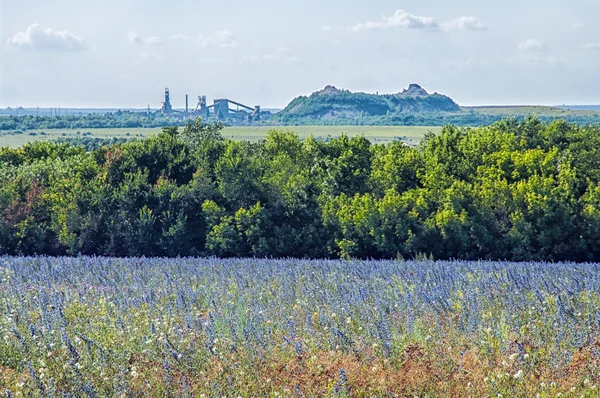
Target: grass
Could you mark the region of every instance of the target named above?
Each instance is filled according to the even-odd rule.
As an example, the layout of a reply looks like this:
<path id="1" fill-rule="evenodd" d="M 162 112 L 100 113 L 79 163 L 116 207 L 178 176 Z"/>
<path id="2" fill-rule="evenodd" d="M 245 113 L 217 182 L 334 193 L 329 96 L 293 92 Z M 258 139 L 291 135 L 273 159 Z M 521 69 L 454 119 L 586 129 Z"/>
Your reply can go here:
<path id="1" fill-rule="evenodd" d="M 351 136 L 363 134 L 374 142 L 388 142 L 398 139 L 403 139 L 409 143 L 418 143 L 427 131 L 439 132 L 442 127 L 416 127 L 400 126 L 396 127 L 380 126 L 287 126 L 283 127 L 260 126 L 255 127 L 226 127 L 223 131 L 223 136 L 234 139 L 255 141 L 265 137 L 266 133 L 273 128 L 296 131 L 302 138 L 312 135 L 324 138 L 339 136 L 343 131 Z M 48 141 L 63 137 L 77 137 L 77 130 L 82 134 L 89 132 L 93 133 L 90 137 L 102 138 L 148 136 L 161 132 L 160 128 L 119 128 L 113 129 L 49 130 L 32 130 L 19 135 L 0 135 L 0 146 L 18 147 L 32 141 Z M 43 131 L 47 135 L 40 135 Z"/>
<path id="2" fill-rule="evenodd" d="M 344 261 L 179 259 L 39 258 L 0 257 L 0 391 L 8 390 L 12 396 L 134 396 L 350 397 L 391 396 L 513 397 L 598 396 L 600 364 L 600 293 L 599 264 L 399 261 Z"/>

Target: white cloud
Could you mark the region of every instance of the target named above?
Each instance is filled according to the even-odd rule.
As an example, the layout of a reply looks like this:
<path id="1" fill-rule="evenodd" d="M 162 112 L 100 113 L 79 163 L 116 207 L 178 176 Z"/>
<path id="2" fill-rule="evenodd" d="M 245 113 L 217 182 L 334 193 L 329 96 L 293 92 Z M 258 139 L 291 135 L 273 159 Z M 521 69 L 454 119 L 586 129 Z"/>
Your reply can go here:
<path id="1" fill-rule="evenodd" d="M 576 23 L 571 26 L 576 29 L 580 29 L 584 27 L 586 25 L 583 23 Z"/>
<path id="2" fill-rule="evenodd" d="M 153 45 L 162 45 L 163 43 L 161 39 L 157 37 L 153 36 L 149 37 L 144 41 L 148 44 Z"/>
<path id="3" fill-rule="evenodd" d="M 582 49 L 589 51 L 596 51 L 600 50 L 600 43 L 591 42 L 581 46 Z"/>
<path id="4" fill-rule="evenodd" d="M 144 44 L 157 46 L 158 45 L 162 45 L 163 41 L 158 37 L 154 36 L 152 36 L 145 38 L 141 36 L 137 33 L 133 31 L 130 31 L 127 36 L 127 41 L 128 39 L 129 43 L 139 45 Z"/>
<path id="5" fill-rule="evenodd" d="M 45 28 L 38 24 L 31 24 L 24 33 L 20 31 L 6 41 L 9 48 L 28 50 L 47 51 L 64 51 L 68 52 L 85 51 L 88 47 L 84 40 L 80 37 L 76 36 L 68 31 L 56 31 L 50 28 Z"/>
<path id="6" fill-rule="evenodd" d="M 171 36 L 171 39 L 174 40 L 189 41 L 190 39 L 189 37 L 184 35 L 179 34 L 175 34 Z"/>
<path id="7" fill-rule="evenodd" d="M 201 47 L 224 48 L 233 48 L 237 47 L 237 41 L 233 34 L 230 30 L 223 30 L 217 31 L 209 35 L 200 35 L 198 39 L 198 43 Z"/>
<path id="8" fill-rule="evenodd" d="M 396 28 L 421 29 L 428 28 L 437 28 L 438 24 L 435 19 L 428 17 L 412 15 L 403 10 L 398 9 L 392 17 L 385 17 L 380 21 L 369 21 L 364 23 L 360 23 L 351 28 L 352 31 L 359 31 L 382 30 Z"/>
<path id="9" fill-rule="evenodd" d="M 448 22 L 444 24 L 444 29 L 450 31 L 450 30 L 463 31 L 476 31 L 487 30 L 486 26 L 473 16 L 464 16 Z"/>
<path id="10" fill-rule="evenodd" d="M 542 52 L 547 50 L 547 45 L 542 41 L 535 39 L 530 39 L 519 43 L 518 47 L 520 51 L 527 52 Z"/>
<path id="11" fill-rule="evenodd" d="M 333 30 L 333 27 L 328 25 L 324 26 L 322 26 L 321 29 L 323 31 L 329 31 Z"/>
<path id="12" fill-rule="evenodd" d="M 130 31 L 127 35 L 127 40 L 132 44 L 141 44 L 143 40 L 142 39 L 136 32 L 132 31 Z"/>

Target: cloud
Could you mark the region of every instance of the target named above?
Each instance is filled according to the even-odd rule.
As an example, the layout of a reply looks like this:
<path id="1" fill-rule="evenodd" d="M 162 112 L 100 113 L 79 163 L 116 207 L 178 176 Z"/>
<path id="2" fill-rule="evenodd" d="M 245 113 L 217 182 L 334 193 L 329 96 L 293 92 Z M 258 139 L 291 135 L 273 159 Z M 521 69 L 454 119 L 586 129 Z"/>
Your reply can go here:
<path id="1" fill-rule="evenodd" d="M 145 42 L 150 45 L 162 45 L 163 43 L 161 39 L 157 37 L 153 36 L 146 38 Z"/>
<path id="2" fill-rule="evenodd" d="M 535 39 L 530 39 L 519 43 L 518 47 L 520 51 L 527 52 L 542 52 L 547 50 L 547 45 L 542 41 Z"/>
<path id="3" fill-rule="evenodd" d="M 321 29 L 323 31 L 329 31 L 333 30 L 333 27 L 328 25 L 324 26 L 322 26 Z"/>
<path id="4" fill-rule="evenodd" d="M 159 38 L 155 36 L 152 36 L 145 38 L 141 36 L 137 33 L 133 31 L 130 31 L 127 35 L 127 39 L 129 43 L 138 45 L 145 44 L 157 46 L 158 45 L 162 45 L 163 41 Z"/>
<path id="5" fill-rule="evenodd" d="M 170 39 L 175 40 L 187 41 L 192 40 L 187 36 L 179 34 L 175 34 L 170 37 L 172 38 Z"/>
<path id="6" fill-rule="evenodd" d="M 591 42 L 581 46 L 581 47 L 583 50 L 592 51 L 596 51 L 600 50 L 600 43 Z"/>
<path id="7" fill-rule="evenodd" d="M 42 51 L 56 51 L 69 52 L 86 51 L 88 47 L 84 40 L 80 37 L 76 36 L 68 31 L 56 31 L 50 28 L 45 28 L 38 24 L 32 24 L 23 32 L 19 31 L 12 37 L 7 40 L 7 47 L 16 49 Z"/>
<path id="8" fill-rule="evenodd" d="M 356 32 L 360 31 L 383 30 L 395 28 L 420 29 L 431 28 L 437 28 L 438 24 L 435 19 L 428 17 L 412 15 L 403 10 L 398 9 L 392 17 L 385 17 L 380 21 L 369 21 L 364 23 L 360 23 L 351 28 L 351 30 Z"/>
<path id="9" fill-rule="evenodd" d="M 198 39 L 198 45 L 205 48 L 209 47 L 214 48 L 233 48 L 237 47 L 237 41 L 231 31 L 226 29 L 224 30 L 217 31 L 209 35 L 200 35 Z"/>
<path id="10" fill-rule="evenodd" d="M 448 31 L 478 31 L 487 30 L 486 26 L 473 16 L 464 16 L 448 22 L 443 25 L 444 29 Z"/>
<path id="11" fill-rule="evenodd" d="M 141 37 L 135 32 L 134 31 L 130 31 L 127 35 L 127 40 L 132 44 L 141 44 L 143 41 Z"/>
<path id="12" fill-rule="evenodd" d="M 584 27 L 586 25 L 583 23 L 576 23 L 571 26 L 575 29 L 580 29 Z"/>

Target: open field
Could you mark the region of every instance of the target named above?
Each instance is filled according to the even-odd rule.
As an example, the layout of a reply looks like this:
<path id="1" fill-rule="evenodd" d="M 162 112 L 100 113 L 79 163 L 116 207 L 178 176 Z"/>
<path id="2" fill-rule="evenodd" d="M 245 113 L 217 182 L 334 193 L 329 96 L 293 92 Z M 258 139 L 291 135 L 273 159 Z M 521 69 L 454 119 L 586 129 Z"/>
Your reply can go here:
<path id="1" fill-rule="evenodd" d="M 223 135 L 228 138 L 239 139 L 244 139 L 254 141 L 263 138 L 269 130 L 275 129 L 290 130 L 295 131 L 302 139 L 311 135 L 324 138 L 329 136 L 334 137 L 338 136 L 342 133 L 346 133 L 350 136 L 356 136 L 362 134 L 374 142 L 388 142 L 398 139 L 403 139 L 407 141 L 416 143 L 420 141 L 425 134 L 429 131 L 436 133 L 441 131 L 441 127 L 397 126 L 287 126 L 275 127 L 264 126 L 260 127 L 228 127 L 223 130 Z"/>
<path id="2" fill-rule="evenodd" d="M 334 137 L 344 132 L 351 136 L 363 134 L 374 142 L 389 142 L 395 139 L 403 139 L 409 143 L 418 143 L 427 131 L 439 132 L 441 127 L 381 126 L 292 126 L 286 127 L 258 126 L 256 127 L 226 127 L 222 132 L 224 137 L 240 140 L 248 140 L 255 141 L 265 137 L 267 131 L 275 128 L 296 131 L 302 138 L 311 135 L 324 138 L 329 136 Z M 139 137 L 149 136 L 160 132 L 161 128 L 120 128 L 116 129 L 92 129 L 70 130 L 37 130 L 29 131 L 19 135 L 8 135 L 0 136 L 0 146 L 6 145 L 14 147 L 38 140 L 43 141 L 53 140 L 62 137 L 77 137 L 77 130 L 82 134 L 90 132 L 90 137 L 104 138 L 121 137 Z M 40 135 L 43 131 L 47 135 Z M 37 135 L 28 135 L 32 133 Z"/>
<path id="3" fill-rule="evenodd" d="M 391 396 L 513 397 L 598 396 L 600 304 L 600 264 L 397 261 L 345 261 L 177 259 L 41 258 L 0 257 L 0 301 L 4 310 L 0 318 L 0 387 L 9 396 L 230 396 L 308 397 Z"/>
<path id="4" fill-rule="evenodd" d="M 522 116 L 535 115 L 553 117 L 582 116 L 591 116 L 598 115 L 600 118 L 600 112 L 589 110 L 573 110 L 547 106 L 477 106 L 475 107 L 462 107 L 463 110 L 470 111 L 486 115 L 499 116 Z"/>

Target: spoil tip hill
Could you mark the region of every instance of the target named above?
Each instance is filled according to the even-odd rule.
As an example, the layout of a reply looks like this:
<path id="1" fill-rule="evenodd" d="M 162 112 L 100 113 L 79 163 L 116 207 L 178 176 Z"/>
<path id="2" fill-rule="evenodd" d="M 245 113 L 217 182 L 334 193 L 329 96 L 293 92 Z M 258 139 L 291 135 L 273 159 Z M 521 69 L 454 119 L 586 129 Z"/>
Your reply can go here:
<path id="1" fill-rule="evenodd" d="M 327 86 L 322 90 L 315 92 L 309 96 L 301 96 L 294 99 L 284 110 L 277 114 L 279 119 L 292 118 L 305 118 L 318 119 L 351 118 L 366 116 L 389 116 L 407 114 L 442 113 L 452 113 L 461 112 L 460 106 L 449 97 L 438 93 L 430 94 L 418 84 L 411 84 L 409 88 L 394 94 L 372 94 L 338 89 L 333 86 Z"/>

